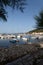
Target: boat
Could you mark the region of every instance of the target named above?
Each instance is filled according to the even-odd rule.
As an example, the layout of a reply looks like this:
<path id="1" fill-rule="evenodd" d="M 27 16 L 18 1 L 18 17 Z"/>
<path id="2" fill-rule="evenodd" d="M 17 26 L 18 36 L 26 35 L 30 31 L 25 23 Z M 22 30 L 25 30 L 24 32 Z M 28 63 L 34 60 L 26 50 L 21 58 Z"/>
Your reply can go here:
<path id="1" fill-rule="evenodd" d="M 29 41 L 30 40 L 30 36 L 28 35 L 26 35 L 22 37 L 22 40 L 25 41 Z"/>
<path id="2" fill-rule="evenodd" d="M 18 39 L 14 39 L 9 41 L 12 43 L 15 43 L 20 41 Z"/>
<path id="3" fill-rule="evenodd" d="M 26 41 L 27 41 L 27 38 L 21 38 Z"/>

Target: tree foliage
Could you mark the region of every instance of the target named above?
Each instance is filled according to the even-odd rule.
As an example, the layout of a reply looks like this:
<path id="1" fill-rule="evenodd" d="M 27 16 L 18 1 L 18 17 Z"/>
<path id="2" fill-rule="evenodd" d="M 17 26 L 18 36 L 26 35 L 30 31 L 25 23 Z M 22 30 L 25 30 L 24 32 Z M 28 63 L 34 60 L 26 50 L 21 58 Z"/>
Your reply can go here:
<path id="1" fill-rule="evenodd" d="M 16 8 L 19 9 L 23 12 L 24 6 L 26 5 L 26 1 L 25 3 L 26 0 L 0 0 L 0 19 L 4 19 L 2 20 L 7 21 L 7 18 L 6 7 L 8 7 L 8 6 L 14 9 Z"/>
<path id="2" fill-rule="evenodd" d="M 39 29 L 39 28 L 43 29 L 43 9 L 39 14 L 39 16 L 35 16 L 36 24 L 36 28 Z"/>

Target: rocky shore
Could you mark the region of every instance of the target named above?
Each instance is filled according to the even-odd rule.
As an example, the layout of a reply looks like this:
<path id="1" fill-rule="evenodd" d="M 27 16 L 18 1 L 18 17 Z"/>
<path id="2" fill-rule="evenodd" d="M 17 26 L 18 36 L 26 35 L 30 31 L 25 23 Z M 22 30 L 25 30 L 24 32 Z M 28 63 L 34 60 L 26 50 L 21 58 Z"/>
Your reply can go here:
<path id="1" fill-rule="evenodd" d="M 33 55 L 37 53 L 40 46 L 38 45 L 30 44 L 26 44 L 14 45 L 15 44 L 12 45 L 8 48 L 0 48 L 0 65 L 4 65 L 15 60 L 19 58 L 21 58 L 28 54 L 29 55 Z M 39 54 L 39 53 L 38 52 L 38 54 Z"/>

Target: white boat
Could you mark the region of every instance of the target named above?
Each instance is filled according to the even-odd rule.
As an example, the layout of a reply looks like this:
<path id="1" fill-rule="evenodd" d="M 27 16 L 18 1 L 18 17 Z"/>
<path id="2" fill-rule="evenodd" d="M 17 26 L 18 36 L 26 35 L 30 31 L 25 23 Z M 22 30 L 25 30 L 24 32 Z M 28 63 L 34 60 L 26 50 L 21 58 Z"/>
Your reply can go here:
<path id="1" fill-rule="evenodd" d="M 21 38 L 25 41 L 29 40 L 28 39 L 24 37 L 25 38 Z"/>
<path id="2" fill-rule="evenodd" d="M 39 36 L 39 39 L 43 38 L 43 36 Z"/>

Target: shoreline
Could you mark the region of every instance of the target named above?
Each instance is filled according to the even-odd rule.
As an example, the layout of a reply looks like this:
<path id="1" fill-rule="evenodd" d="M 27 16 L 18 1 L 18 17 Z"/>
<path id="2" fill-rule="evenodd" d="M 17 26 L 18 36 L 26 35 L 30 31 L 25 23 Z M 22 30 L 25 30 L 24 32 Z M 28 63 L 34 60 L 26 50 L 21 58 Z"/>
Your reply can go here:
<path id="1" fill-rule="evenodd" d="M 37 44 L 22 44 L 18 45 L 12 45 L 8 48 L 0 48 L 0 63 L 3 63 L 2 62 L 6 64 L 7 63 L 17 59 L 17 58 L 22 57 L 26 55 L 32 53 L 30 52 L 35 53 L 37 52 L 39 47 L 41 47 Z M 4 64 L 2 64 L 2 65 L 3 65 Z"/>

